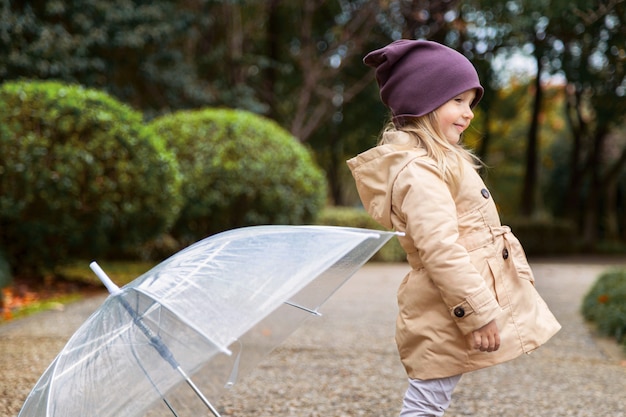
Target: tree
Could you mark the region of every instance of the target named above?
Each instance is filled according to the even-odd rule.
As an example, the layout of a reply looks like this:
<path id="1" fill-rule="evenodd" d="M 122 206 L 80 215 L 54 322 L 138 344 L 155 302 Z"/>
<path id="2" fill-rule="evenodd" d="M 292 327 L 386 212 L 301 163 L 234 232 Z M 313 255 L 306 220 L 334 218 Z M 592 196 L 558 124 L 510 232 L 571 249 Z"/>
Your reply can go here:
<path id="1" fill-rule="evenodd" d="M 0 18 L 3 23 L 0 27 L 0 81 L 27 78 L 64 80 L 107 91 L 126 103 L 151 114 L 173 108 L 210 104 L 212 97 L 197 75 L 194 64 L 184 57 L 185 48 L 179 48 L 184 38 L 192 35 L 195 22 L 202 19 L 189 8 L 180 7 L 183 2 L 172 0 L 96 0 L 52 1 L 30 0 L 19 1 L 1 0 Z"/>
<path id="2" fill-rule="evenodd" d="M 545 82 L 556 74 L 566 81 L 567 104 L 565 116 L 569 122 L 572 139 L 569 182 L 564 215 L 579 224 L 586 241 L 590 246 L 596 241 L 601 230 L 607 235 L 619 234 L 615 211 L 618 205 L 613 203 L 626 162 L 626 152 L 614 133 L 617 127 L 624 124 L 623 108 L 626 95 L 625 62 L 625 28 L 626 12 L 623 0 L 606 0 L 601 2 L 558 0 L 547 2 L 543 0 L 516 0 L 504 3 L 480 2 L 466 3 L 461 10 L 466 29 L 459 36 L 472 53 L 486 52 L 485 58 L 495 58 L 505 50 L 513 54 L 517 51 L 533 57 L 537 67 L 534 82 L 533 103 L 528 132 L 525 177 L 521 201 L 521 213 L 528 216 L 536 212 L 538 205 L 535 199 L 539 182 L 538 159 L 541 150 L 540 129 L 543 112 Z M 613 145 L 609 156 L 609 141 Z"/>
<path id="3" fill-rule="evenodd" d="M 562 16 L 560 20 L 563 49 L 562 59 L 563 65 L 562 70 L 567 79 L 568 108 L 567 115 L 573 138 L 571 158 L 571 171 L 567 197 L 566 216 L 581 222 L 584 241 L 587 246 L 593 246 L 598 238 L 598 230 L 612 231 L 610 238 L 616 238 L 616 220 L 609 224 L 601 219 L 617 219 L 615 204 L 607 204 L 610 195 L 615 193 L 619 177 L 626 165 L 626 144 L 621 144 L 621 149 L 613 150 L 613 156 L 606 154 L 612 133 L 626 122 L 626 117 L 623 110 L 626 106 L 626 53 L 624 49 L 626 42 L 626 3 L 622 0 L 607 0 L 597 5 L 583 1 L 572 6 L 571 13 Z"/>
<path id="4" fill-rule="evenodd" d="M 524 177 L 520 200 L 520 214 L 527 217 L 535 215 L 538 207 L 539 185 L 539 156 L 541 147 L 540 128 L 540 119 L 542 114 L 544 77 L 554 72 L 553 66 L 554 44 L 557 40 L 549 30 L 552 17 L 562 13 L 563 6 L 560 1 L 548 2 L 544 0 L 517 0 L 506 2 L 478 1 L 471 6 L 466 5 L 466 18 L 475 26 L 468 31 L 473 51 L 477 52 L 489 62 L 492 71 L 497 59 L 511 57 L 521 52 L 533 58 L 536 66 L 534 81 L 532 109 L 528 126 Z"/>

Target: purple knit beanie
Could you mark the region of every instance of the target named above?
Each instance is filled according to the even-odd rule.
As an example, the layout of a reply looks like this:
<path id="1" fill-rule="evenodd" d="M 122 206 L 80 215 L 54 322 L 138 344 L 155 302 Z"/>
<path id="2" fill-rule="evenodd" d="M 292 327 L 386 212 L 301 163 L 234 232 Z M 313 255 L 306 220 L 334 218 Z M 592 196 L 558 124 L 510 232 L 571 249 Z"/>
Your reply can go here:
<path id="1" fill-rule="evenodd" d="M 471 105 L 472 109 L 480 100 L 484 91 L 474 67 L 467 58 L 455 50 L 435 42 L 422 40 L 397 40 L 382 48 L 371 52 L 365 56 L 363 63 L 374 68 L 382 102 L 392 111 L 394 124 L 406 117 L 418 117 L 428 114 L 459 94 L 471 89 L 476 89 L 476 96 Z"/>

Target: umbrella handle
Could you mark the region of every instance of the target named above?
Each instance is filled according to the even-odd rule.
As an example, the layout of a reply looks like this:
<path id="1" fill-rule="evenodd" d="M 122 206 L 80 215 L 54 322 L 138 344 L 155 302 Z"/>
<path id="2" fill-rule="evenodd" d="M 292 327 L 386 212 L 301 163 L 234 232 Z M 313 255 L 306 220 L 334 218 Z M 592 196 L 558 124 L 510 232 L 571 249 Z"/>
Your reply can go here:
<path id="1" fill-rule="evenodd" d="M 92 270 L 105 286 L 111 295 L 115 295 L 121 292 L 120 288 L 116 285 L 95 261 L 92 261 L 89 266 Z"/>

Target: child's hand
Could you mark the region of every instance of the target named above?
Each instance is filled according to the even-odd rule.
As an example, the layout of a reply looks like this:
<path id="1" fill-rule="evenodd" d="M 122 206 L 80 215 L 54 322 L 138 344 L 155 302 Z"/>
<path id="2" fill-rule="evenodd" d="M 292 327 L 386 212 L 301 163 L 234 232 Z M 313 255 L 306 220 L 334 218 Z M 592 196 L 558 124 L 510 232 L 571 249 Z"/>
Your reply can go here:
<path id="1" fill-rule="evenodd" d="M 499 331 L 495 320 L 492 321 L 472 333 L 474 344 L 474 348 L 479 350 L 483 352 L 493 352 L 498 350 L 500 346 L 500 340 Z"/>

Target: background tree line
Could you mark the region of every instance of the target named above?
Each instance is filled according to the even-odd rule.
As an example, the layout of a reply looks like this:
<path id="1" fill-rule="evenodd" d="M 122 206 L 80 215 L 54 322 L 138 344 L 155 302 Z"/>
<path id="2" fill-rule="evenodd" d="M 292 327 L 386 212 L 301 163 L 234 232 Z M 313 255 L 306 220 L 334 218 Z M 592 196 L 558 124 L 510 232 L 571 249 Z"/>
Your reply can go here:
<path id="1" fill-rule="evenodd" d="M 379 101 L 372 71 L 360 62 L 366 53 L 397 38 L 423 38 L 446 43 L 467 55 L 477 67 L 486 91 L 475 121 L 476 130 L 466 140 L 487 163 L 486 180 L 506 202 L 503 216 L 568 220 L 591 249 L 600 240 L 626 242 L 625 114 L 626 104 L 626 7 L 625 0 L 511 0 L 507 1 L 459 0 L 313 0 L 301 3 L 282 0 L 144 0 L 20 1 L 0 0 L 0 81 L 24 78 L 54 79 L 75 82 L 106 91 L 144 113 L 148 119 L 177 110 L 208 106 L 246 109 L 272 118 L 313 149 L 329 180 L 329 200 L 336 205 L 350 205 L 356 202 L 345 159 L 373 145 L 388 115 Z M 517 74 L 515 56 L 534 64 L 534 72 Z"/>

